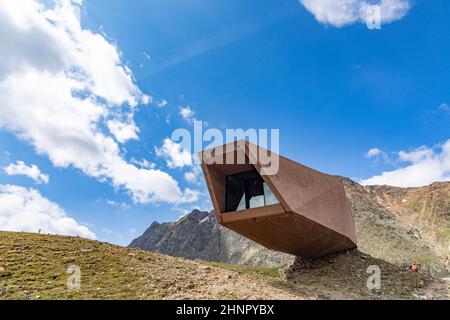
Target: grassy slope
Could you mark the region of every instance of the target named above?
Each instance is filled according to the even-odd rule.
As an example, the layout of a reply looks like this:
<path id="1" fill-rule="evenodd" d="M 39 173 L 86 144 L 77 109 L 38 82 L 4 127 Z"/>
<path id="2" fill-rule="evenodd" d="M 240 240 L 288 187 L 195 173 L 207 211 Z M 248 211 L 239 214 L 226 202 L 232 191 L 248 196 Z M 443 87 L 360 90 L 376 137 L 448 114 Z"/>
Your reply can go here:
<path id="1" fill-rule="evenodd" d="M 356 251 L 328 258 L 315 262 L 312 268 L 304 268 L 304 265 L 295 264 L 286 271 L 287 279 L 278 268 L 267 268 L 210 263 L 180 259 L 78 238 L 18 233 L 8 233 L 0 232 L 0 299 L 237 299 L 293 299 L 348 298 L 376 299 L 385 298 L 413 298 L 417 289 L 424 290 L 430 281 L 424 275 L 411 273 L 382 261 L 363 256 Z M 365 286 L 366 272 L 367 266 L 379 263 L 383 272 L 383 289 L 374 295 L 368 292 Z M 80 266 L 82 288 L 78 291 L 69 291 L 66 286 L 67 277 L 66 270 L 71 263 Z"/>
<path id="2" fill-rule="evenodd" d="M 266 281 L 266 275 L 249 272 L 240 273 L 198 262 L 130 249 L 78 238 L 18 233 L 8 233 L 0 232 L 0 267 L 6 270 L 0 273 L 0 299 L 184 299 L 188 298 L 207 299 L 231 299 L 235 298 L 254 299 L 270 298 L 293 299 L 301 296 L 277 288 Z M 66 284 L 68 276 L 66 270 L 70 264 L 77 264 L 81 269 L 81 291 L 68 291 Z"/>

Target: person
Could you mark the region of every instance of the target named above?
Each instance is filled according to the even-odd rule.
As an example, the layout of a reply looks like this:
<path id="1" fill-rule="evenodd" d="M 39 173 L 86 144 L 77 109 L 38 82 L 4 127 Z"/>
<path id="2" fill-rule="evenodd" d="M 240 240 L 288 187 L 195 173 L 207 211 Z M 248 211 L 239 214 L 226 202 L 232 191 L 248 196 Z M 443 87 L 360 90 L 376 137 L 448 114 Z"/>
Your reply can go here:
<path id="1" fill-rule="evenodd" d="M 418 266 L 414 261 L 409 267 L 410 270 L 414 272 L 418 272 Z"/>

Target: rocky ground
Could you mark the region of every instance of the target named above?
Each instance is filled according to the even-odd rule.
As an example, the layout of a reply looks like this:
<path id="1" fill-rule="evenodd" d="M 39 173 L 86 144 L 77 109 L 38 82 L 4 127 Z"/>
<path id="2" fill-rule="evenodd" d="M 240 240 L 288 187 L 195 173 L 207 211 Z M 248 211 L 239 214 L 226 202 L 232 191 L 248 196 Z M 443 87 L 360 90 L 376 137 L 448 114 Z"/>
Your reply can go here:
<path id="1" fill-rule="evenodd" d="M 427 299 L 446 300 L 450 299 L 449 290 L 450 283 L 444 279 L 432 279 L 427 272 L 413 272 L 406 268 L 400 268 L 383 260 L 374 258 L 357 250 L 352 250 L 345 253 L 336 254 L 312 261 L 307 259 L 297 258 L 295 262 L 285 270 L 286 280 L 298 290 L 303 292 L 307 295 L 315 293 L 322 299 Z M 373 283 L 370 278 L 376 267 L 380 272 L 380 289 L 367 290 L 367 282 Z"/>
<path id="2" fill-rule="evenodd" d="M 448 283 L 431 279 L 429 275 L 410 271 L 370 257 L 357 251 L 331 256 L 314 262 L 301 260 L 287 268 L 272 268 L 224 264 L 189 260 L 115 246 L 108 244 L 76 238 L 32 234 L 0 232 L 0 299 L 270 299 L 442 299 L 448 299 Z M 370 265 L 379 265 L 382 273 L 381 290 L 370 291 L 365 284 L 369 275 L 365 272 Z M 81 275 L 81 290 L 69 290 L 67 286 L 68 277 L 67 270 L 70 265 L 80 266 Z"/>

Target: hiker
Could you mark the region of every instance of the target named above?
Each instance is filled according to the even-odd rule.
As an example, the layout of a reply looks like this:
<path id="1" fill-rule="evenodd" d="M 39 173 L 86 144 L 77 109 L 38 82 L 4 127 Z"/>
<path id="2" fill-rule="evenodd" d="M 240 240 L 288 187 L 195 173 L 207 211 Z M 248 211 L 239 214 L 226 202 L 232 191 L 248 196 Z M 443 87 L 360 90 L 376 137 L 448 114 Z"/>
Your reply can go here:
<path id="1" fill-rule="evenodd" d="M 418 272 L 418 268 L 419 269 L 417 264 L 414 262 L 409 266 L 409 269 L 414 272 Z"/>

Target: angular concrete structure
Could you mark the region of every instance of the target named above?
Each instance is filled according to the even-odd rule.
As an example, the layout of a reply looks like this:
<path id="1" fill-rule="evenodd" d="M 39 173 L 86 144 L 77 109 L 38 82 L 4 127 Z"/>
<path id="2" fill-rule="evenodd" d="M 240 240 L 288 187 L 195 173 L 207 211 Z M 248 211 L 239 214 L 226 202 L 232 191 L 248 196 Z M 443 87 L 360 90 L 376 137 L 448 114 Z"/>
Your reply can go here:
<path id="1" fill-rule="evenodd" d="M 350 208 L 347 201 L 343 184 L 339 178 L 322 173 L 275 154 L 246 141 L 240 141 L 228 145 L 204 151 L 199 155 L 202 160 L 202 166 L 218 222 L 222 225 L 270 249 L 307 258 L 316 258 L 329 254 L 357 247 L 355 227 Z M 273 159 L 279 159 L 279 168 L 277 172 L 269 174 L 267 159 L 264 154 L 268 155 Z M 234 158 L 234 163 L 225 160 Z M 238 165 L 236 159 L 241 159 Z"/>

